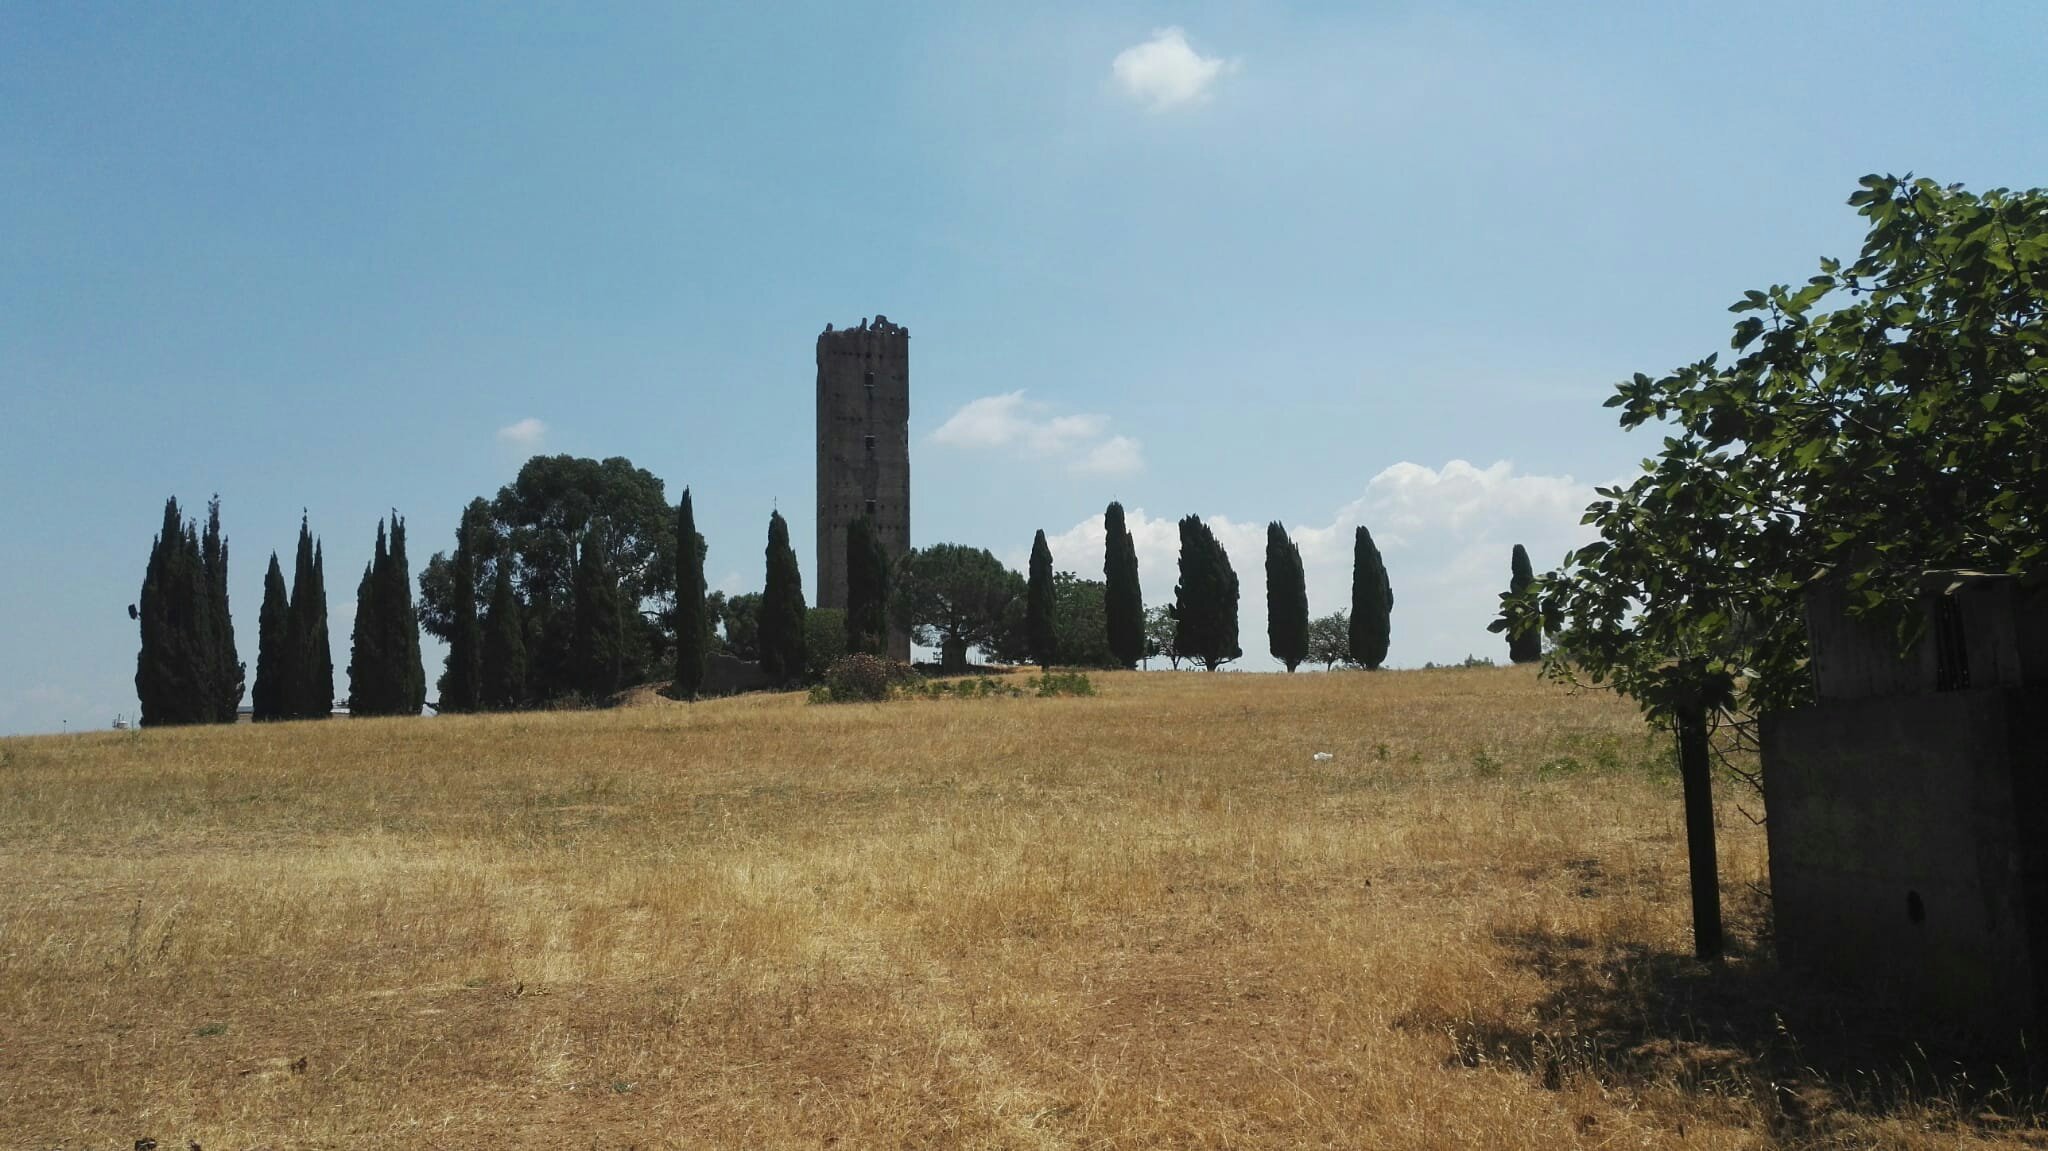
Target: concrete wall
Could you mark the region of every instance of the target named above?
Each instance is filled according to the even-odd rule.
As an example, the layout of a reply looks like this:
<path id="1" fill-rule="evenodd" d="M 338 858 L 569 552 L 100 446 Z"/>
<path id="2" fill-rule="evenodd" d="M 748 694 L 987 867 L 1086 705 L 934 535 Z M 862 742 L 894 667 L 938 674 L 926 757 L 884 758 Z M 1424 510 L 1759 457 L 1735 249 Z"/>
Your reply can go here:
<path id="1" fill-rule="evenodd" d="M 1837 979 L 1883 986 L 1938 1017 L 1991 1037 L 2008 1039 L 2041 1022 L 2048 955 L 2048 720 L 2048 692 L 2037 686 L 1825 700 L 1818 706 L 1764 717 L 1762 739 L 1775 922 L 1782 958 Z"/>
<path id="2" fill-rule="evenodd" d="M 867 513 L 892 561 L 911 548 L 909 439 L 908 330 L 878 315 L 873 323 L 836 331 L 829 327 L 817 340 L 817 502 L 816 605 L 844 609 L 848 584 L 844 564 L 847 525 Z M 899 631 L 891 637 L 891 655 L 907 660 L 911 651 L 907 633 Z"/>

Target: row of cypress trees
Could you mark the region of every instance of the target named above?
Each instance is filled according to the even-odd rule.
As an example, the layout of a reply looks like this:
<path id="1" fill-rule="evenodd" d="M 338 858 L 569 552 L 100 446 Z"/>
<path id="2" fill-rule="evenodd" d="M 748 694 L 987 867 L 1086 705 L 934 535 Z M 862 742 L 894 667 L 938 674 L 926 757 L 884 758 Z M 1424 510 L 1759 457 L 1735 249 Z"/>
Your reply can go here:
<path id="1" fill-rule="evenodd" d="M 130 610 L 140 625 L 141 640 L 135 680 L 143 725 L 233 723 L 244 694 L 245 665 L 237 660 L 227 589 L 228 544 L 220 529 L 218 496 L 209 501 L 206 529 L 183 517 L 175 496 L 167 500 L 162 527 L 153 542 L 138 605 Z"/>
<path id="2" fill-rule="evenodd" d="M 335 697 L 324 575 L 324 550 L 303 515 L 289 594 L 276 553 L 272 552 L 265 578 L 265 595 L 259 617 L 259 648 L 257 676 L 251 692 L 252 718 L 258 721 L 325 718 L 331 714 Z"/>
<path id="3" fill-rule="evenodd" d="M 1198 515 L 1180 520 L 1179 581 L 1168 613 L 1174 621 L 1174 650 L 1212 670 L 1243 655 L 1238 639 L 1239 582 L 1225 549 Z M 1105 512 L 1105 624 L 1110 652 L 1127 668 L 1145 655 L 1144 609 L 1134 542 L 1121 503 L 1111 501 Z M 1291 673 L 1309 656 L 1310 636 L 1305 570 L 1299 549 L 1278 520 L 1268 525 L 1266 560 L 1269 650 Z M 1393 598 L 1387 570 L 1367 527 L 1356 528 L 1349 649 L 1353 661 L 1373 670 L 1383 665 L 1388 649 Z M 1034 537 L 1027 587 L 1027 629 L 1032 659 L 1047 665 L 1057 645 L 1053 629 L 1053 561 L 1043 530 Z"/>

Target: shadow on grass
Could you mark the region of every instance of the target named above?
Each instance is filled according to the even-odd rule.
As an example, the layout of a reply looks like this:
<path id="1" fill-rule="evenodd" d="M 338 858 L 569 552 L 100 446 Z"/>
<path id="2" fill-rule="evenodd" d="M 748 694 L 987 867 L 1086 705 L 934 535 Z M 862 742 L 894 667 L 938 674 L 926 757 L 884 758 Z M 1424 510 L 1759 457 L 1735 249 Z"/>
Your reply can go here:
<path id="1" fill-rule="evenodd" d="M 1698 1115 L 1765 1127 L 1778 1145 L 1833 1144 L 1869 1121 L 1900 1120 L 1918 1129 L 2010 1137 L 2021 1132 L 2037 1137 L 2048 1124 L 2048 1067 L 2016 1041 L 2002 1049 L 1916 1022 L 1896 1005 L 1780 968 L 1766 949 L 1743 948 L 1716 965 L 1637 944 L 1611 943 L 1529 929 L 1498 936 L 1518 964 L 1538 975 L 1550 991 L 1529 1013 L 1514 1021 L 1476 1019 L 1410 1022 L 1451 1036 L 1451 1064 L 1526 1074 L 1553 1091 L 1584 1078 L 1635 1096 L 1646 1111 Z"/>

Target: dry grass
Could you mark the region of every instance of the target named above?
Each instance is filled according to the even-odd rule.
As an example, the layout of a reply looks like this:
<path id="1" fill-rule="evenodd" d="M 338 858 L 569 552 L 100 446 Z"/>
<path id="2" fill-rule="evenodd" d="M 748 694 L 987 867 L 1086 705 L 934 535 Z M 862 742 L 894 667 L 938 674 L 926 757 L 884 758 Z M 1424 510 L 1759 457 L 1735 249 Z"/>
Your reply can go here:
<path id="1" fill-rule="evenodd" d="M 1098 697 L 813 707 L 790 695 L 590 713 L 302 724 L 0 741 L 0 1146 L 278 1147 L 1715 1147 L 2020 1144 L 2035 1133 L 2031 1113 L 1999 1095 L 1911 1064 L 1833 1065 L 1811 1052 L 1826 1023 L 1755 956 L 1710 971 L 1688 961 L 1678 799 L 1661 750 L 1624 702 L 1566 694 L 1518 671 L 1309 676 L 1100 675 Z M 1763 837 L 1724 800 L 1723 859 L 1738 931 L 1753 934 Z"/>

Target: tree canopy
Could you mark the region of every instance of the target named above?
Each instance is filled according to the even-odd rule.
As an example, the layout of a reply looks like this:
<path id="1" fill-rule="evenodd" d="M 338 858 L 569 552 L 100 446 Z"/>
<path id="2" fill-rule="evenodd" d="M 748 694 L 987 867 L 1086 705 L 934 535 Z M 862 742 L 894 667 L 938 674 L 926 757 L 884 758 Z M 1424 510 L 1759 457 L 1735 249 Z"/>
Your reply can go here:
<path id="1" fill-rule="evenodd" d="M 1134 539 L 1127 527 L 1124 509 L 1119 502 L 1112 501 L 1105 510 L 1104 618 L 1108 646 L 1118 664 L 1126 668 L 1133 667 L 1145 654 L 1145 611 Z"/>
<path id="2" fill-rule="evenodd" d="M 1655 427 L 1663 446 L 1630 484 L 1600 488 L 1584 519 L 1599 535 L 1507 603 L 1497 629 L 1539 628 L 1557 637 L 1546 672 L 1613 686 L 1677 733 L 1693 874 L 1696 947 L 1703 956 L 1720 951 L 1708 742 L 1715 717 L 1803 704 L 1813 693 L 1800 600 L 1817 577 L 1841 582 L 1855 611 L 1889 622 L 1909 640 L 1924 571 L 1964 566 L 2039 578 L 2048 548 L 2048 212 L 2048 191 L 1967 193 L 1926 179 L 1867 176 L 1848 201 L 1867 222 L 1860 256 L 1849 265 L 1827 258 L 1803 285 L 1751 290 L 1733 304 L 1732 362 L 1712 355 L 1659 377 L 1637 373 L 1608 398 L 1625 428 Z"/>
<path id="3" fill-rule="evenodd" d="M 907 553 L 896 566 L 892 604 L 896 618 L 907 623 L 919 644 L 940 648 L 942 669 L 951 672 L 965 671 L 968 648 L 990 651 L 999 644 L 1006 611 L 1027 593 L 1024 578 L 1007 568 L 990 551 L 943 542 Z"/>
<path id="4" fill-rule="evenodd" d="M 1279 521 L 1269 523 L 1266 556 L 1266 588 L 1270 654 L 1291 673 L 1308 657 L 1310 645 L 1310 627 L 1304 568 L 1298 545 L 1293 542 Z"/>
<path id="5" fill-rule="evenodd" d="M 1227 554 L 1200 516 L 1190 515 L 1180 520 L 1179 580 L 1173 614 L 1176 621 L 1175 649 L 1181 657 L 1199 661 L 1209 672 L 1243 655 L 1238 639 L 1239 582 Z"/>
<path id="6" fill-rule="evenodd" d="M 1393 600 L 1389 578 L 1381 556 L 1367 528 L 1361 524 L 1355 530 L 1352 602 L 1350 617 L 1349 653 L 1351 661 L 1370 670 L 1377 670 L 1383 665 L 1389 649 L 1391 611 Z"/>
<path id="7" fill-rule="evenodd" d="M 1049 669 L 1057 657 L 1058 638 L 1052 556 L 1044 533 L 1041 529 L 1036 532 L 1030 557 L 1026 602 L 1026 632 L 1028 648 L 1032 660 Z"/>

